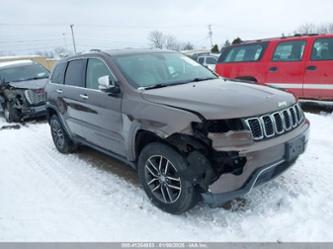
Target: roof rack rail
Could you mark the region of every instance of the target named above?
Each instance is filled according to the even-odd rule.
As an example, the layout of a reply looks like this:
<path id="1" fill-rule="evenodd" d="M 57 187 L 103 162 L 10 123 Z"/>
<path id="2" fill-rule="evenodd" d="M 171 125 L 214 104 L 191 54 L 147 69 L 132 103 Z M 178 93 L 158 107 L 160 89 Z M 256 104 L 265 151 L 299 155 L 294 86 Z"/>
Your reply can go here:
<path id="1" fill-rule="evenodd" d="M 304 36 L 315 36 L 320 34 L 317 33 L 305 33 L 303 34 L 298 33 L 294 34 L 295 37 Z"/>
<path id="2" fill-rule="evenodd" d="M 91 49 L 88 51 L 95 52 L 103 52 L 99 49 Z"/>

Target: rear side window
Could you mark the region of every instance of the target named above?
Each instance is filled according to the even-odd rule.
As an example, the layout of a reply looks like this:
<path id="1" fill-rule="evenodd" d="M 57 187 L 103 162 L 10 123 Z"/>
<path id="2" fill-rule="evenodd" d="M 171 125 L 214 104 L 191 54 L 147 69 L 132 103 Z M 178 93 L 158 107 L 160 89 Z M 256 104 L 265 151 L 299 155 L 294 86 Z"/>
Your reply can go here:
<path id="1" fill-rule="evenodd" d="M 324 39 L 319 39 L 315 41 L 312 51 L 311 58 L 311 60 L 333 60 L 333 38 L 322 38 Z"/>
<path id="2" fill-rule="evenodd" d="M 301 61 L 303 56 L 304 50 L 306 43 L 305 41 L 291 41 L 289 42 L 283 42 L 278 45 L 275 50 L 273 57 L 273 61 L 278 62 L 284 62 Z"/>
<path id="3" fill-rule="evenodd" d="M 64 77 L 67 63 L 61 63 L 57 65 L 56 65 L 51 76 L 51 79 L 50 79 L 52 83 L 63 84 L 64 82 Z"/>
<path id="4" fill-rule="evenodd" d="M 225 49 L 225 50 L 222 54 L 219 60 L 219 62 L 223 62 L 227 63 L 234 62 L 255 62 L 260 60 L 265 49 L 267 45 L 266 43 L 258 43 L 256 44 L 248 44 L 237 46 L 232 47 Z"/>
<path id="5" fill-rule="evenodd" d="M 206 63 L 209 64 L 214 64 L 214 66 L 217 62 L 217 58 L 211 57 L 207 57 L 206 59 Z"/>
<path id="6" fill-rule="evenodd" d="M 198 60 L 199 63 L 202 64 L 204 63 L 204 57 L 200 57 Z"/>
<path id="7" fill-rule="evenodd" d="M 84 75 L 86 64 L 86 60 L 84 59 L 76 59 L 78 60 L 73 60 L 69 62 L 67 68 L 65 78 L 65 84 L 68 85 L 74 86 L 83 87 L 85 86 Z"/>

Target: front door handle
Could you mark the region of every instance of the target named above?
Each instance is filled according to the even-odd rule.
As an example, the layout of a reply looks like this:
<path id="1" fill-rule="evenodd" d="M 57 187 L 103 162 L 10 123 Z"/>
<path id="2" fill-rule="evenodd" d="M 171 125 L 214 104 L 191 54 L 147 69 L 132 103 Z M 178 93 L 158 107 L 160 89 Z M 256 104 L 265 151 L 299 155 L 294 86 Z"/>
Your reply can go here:
<path id="1" fill-rule="evenodd" d="M 316 66 L 310 65 L 312 66 L 309 66 L 305 69 L 309 71 L 314 71 L 318 68 Z"/>
<path id="2" fill-rule="evenodd" d="M 271 72 L 275 72 L 278 71 L 278 68 L 274 66 L 274 67 L 269 68 L 270 73 Z"/>
<path id="3" fill-rule="evenodd" d="M 86 100 L 87 99 L 89 98 L 88 95 L 84 94 L 80 94 L 80 96 L 81 98 Z"/>
<path id="4" fill-rule="evenodd" d="M 59 94 L 63 93 L 63 90 L 62 89 L 58 89 L 55 91 Z"/>

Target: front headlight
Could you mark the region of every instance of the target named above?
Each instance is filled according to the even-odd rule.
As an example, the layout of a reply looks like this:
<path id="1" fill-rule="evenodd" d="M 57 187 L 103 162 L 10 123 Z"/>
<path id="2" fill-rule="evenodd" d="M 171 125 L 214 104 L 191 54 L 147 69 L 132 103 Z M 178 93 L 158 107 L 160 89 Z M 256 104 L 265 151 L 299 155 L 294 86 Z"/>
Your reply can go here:
<path id="1" fill-rule="evenodd" d="M 231 131 L 238 131 L 245 130 L 245 127 L 241 119 L 227 119 L 225 120 L 209 120 L 203 123 L 192 123 L 192 126 L 193 130 L 198 130 L 206 134 L 211 133 L 225 133 Z"/>

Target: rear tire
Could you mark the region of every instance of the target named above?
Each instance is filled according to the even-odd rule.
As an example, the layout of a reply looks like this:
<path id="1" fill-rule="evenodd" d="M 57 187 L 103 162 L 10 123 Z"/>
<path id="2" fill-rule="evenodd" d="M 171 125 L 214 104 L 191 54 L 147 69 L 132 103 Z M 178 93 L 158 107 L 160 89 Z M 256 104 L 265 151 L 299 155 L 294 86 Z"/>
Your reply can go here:
<path id="1" fill-rule="evenodd" d="M 184 170 L 189 166 L 185 158 L 173 148 L 165 144 L 157 142 L 153 143 L 149 144 L 143 148 L 139 156 L 138 165 L 138 170 L 139 178 L 144 190 L 154 205 L 166 212 L 173 214 L 180 214 L 185 212 L 194 206 L 198 203 L 197 193 L 192 183 L 180 176 L 179 176 L 177 172 Z"/>
<path id="2" fill-rule="evenodd" d="M 76 146 L 72 140 L 70 138 L 63 127 L 57 115 L 53 115 L 50 119 L 50 125 L 52 137 L 54 143 L 58 151 L 64 154 L 72 153 L 76 150 Z"/>

